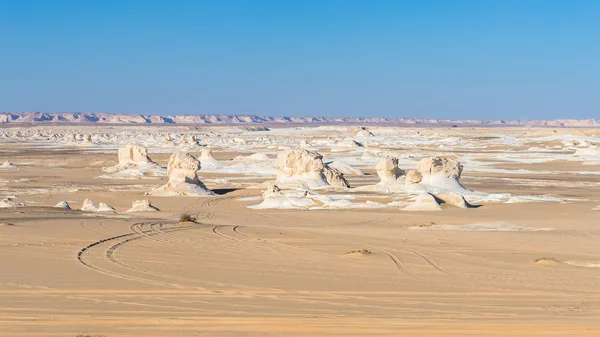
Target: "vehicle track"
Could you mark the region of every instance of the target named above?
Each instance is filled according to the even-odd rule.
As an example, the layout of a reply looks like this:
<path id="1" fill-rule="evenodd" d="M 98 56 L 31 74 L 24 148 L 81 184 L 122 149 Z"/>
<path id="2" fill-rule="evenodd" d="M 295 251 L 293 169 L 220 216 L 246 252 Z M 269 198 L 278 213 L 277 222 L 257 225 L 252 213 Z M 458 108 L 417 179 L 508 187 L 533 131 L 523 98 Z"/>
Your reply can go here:
<path id="1" fill-rule="evenodd" d="M 446 270 L 442 268 L 434 261 L 431 258 L 424 254 L 413 249 L 407 249 L 411 252 L 420 257 L 424 260 L 430 265 L 434 268 L 441 272 L 445 274 L 450 274 Z"/>
<path id="2" fill-rule="evenodd" d="M 128 243 L 146 237 L 135 232 L 133 233 L 128 233 L 110 237 L 94 242 L 84 247 L 78 251 L 77 256 L 78 261 L 83 265 L 97 272 L 107 275 L 124 279 L 146 283 L 161 286 L 167 286 L 179 288 L 185 287 L 179 284 L 171 283 L 148 279 L 126 274 L 113 271 L 100 267 L 91 262 L 91 258 L 89 257 L 90 251 L 98 247 L 103 244 L 117 241 L 117 243 L 108 248 L 104 255 L 110 261 L 124 268 L 140 272 L 147 273 L 149 272 L 137 268 L 126 265 L 115 259 L 115 251 L 120 247 Z M 196 226 L 187 226 L 189 227 L 172 228 L 173 231 L 178 230 L 187 230 Z M 198 289 L 198 287 L 190 287 L 193 289 Z"/>

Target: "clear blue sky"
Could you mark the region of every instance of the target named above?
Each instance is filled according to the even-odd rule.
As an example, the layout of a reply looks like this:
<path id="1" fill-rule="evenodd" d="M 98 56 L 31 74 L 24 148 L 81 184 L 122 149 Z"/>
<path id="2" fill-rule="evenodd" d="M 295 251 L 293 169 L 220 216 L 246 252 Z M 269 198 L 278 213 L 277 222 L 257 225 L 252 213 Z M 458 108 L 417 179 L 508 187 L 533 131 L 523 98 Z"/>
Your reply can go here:
<path id="1" fill-rule="evenodd" d="M 394 116 L 497 119 L 600 118 L 600 1 L 568 0 L 471 0 L 409 1 L 297 0 L 249 1 L 221 0 L 207 1 L 162 0 L 0 0 L 0 111 L 78 111 L 164 114 L 191 113 L 229 113 L 269 115 Z"/>

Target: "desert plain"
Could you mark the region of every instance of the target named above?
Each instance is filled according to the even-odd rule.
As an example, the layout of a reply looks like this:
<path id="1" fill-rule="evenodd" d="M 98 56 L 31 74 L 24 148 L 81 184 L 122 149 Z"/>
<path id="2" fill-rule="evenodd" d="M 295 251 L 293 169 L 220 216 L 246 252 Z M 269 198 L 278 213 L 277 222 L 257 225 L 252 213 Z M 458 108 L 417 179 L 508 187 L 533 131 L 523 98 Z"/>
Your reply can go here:
<path id="1" fill-rule="evenodd" d="M 483 127 L 387 127 L 331 126 L 309 127 L 82 125 L 36 125 L 0 127 L 0 336 L 109 336 L 508 336 L 600 336 L 600 130 L 581 128 Z"/>

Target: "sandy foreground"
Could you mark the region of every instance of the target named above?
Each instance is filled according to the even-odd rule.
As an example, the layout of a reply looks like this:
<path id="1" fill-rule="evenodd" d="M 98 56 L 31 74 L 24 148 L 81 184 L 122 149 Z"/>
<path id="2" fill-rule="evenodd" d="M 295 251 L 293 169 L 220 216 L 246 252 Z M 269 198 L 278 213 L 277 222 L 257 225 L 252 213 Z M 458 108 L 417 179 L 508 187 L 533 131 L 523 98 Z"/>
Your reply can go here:
<path id="1" fill-rule="evenodd" d="M 9 159 L 19 169 L 0 169 L 0 197 L 13 196 L 27 207 L 0 208 L 0 336 L 305 336 L 600 336 L 600 172 L 600 159 L 592 155 L 573 157 L 578 148 L 593 148 L 600 131 L 509 128 L 485 129 L 371 129 L 376 140 L 360 140 L 361 148 L 326 145 L 354 135 L 352 128 L 260 131 L 196 130 L 177 129 L 171 132 L 198 132 L 199 148 L 147 144 L 152 160 L 164 166 L 174 149 L 196 154 L 208 143 L 216 160 L 230 164 L 236 157 L 262 153 L 273 159 L 281 149 L 306 140 L 328 159 L 344 160 L 363 171 L 365 175 L 346 174 L 351 190 L 318 190 L 322 195 L 351 195 L 353 207 L 341 208 L 252 209 L 247 207 L 261 202 L 265 181 L 273 180 L 275 175 L 228 171 L 198 172 L 201 180 L 217 195 L 204 197 L 150 196 L 144 194 L 165 183 L 167 176 L 146 176 L 133 179 L 105 177 L 102 168 L 117 164 L 116 148 L 142 139 L 134 133 L 162 133 L 163 128 L 111 127 L 110 134 L 133 133 L 133 137 L 116 137 L 112 143 L 83 144 L 6 137 L 0 140 L 0 164 Z M 427 155 L 452 155 L 465 165 L 461 183 L 469 189 L 494 194 L 511 193 L 502 202 L 478 201 L 479 208 L 465 209 L 442 205 L 442 212 L 403 211 L 389 202 L 412 202 L 393 193 L 355 192 L 353 188 L 373 185 L 380 181 L 364 152 L 375 150 L 402 156 L 401 166 Z M 117 212 L 79 212 L 85 198 L 111 205 Z M 134 200 L 150 199 L 160 212 L 127 213 Z M 79 127 L 81 133 L 99 134 L 108 132 L 98 127 Z M 178 222 L 181 213 L 198 218 L 196 222 Z M 67 201 L 74 210 L 53 208 L 60 201 Z M 6 132 L 32 132 L 27 128 L 14 128 Z"/>

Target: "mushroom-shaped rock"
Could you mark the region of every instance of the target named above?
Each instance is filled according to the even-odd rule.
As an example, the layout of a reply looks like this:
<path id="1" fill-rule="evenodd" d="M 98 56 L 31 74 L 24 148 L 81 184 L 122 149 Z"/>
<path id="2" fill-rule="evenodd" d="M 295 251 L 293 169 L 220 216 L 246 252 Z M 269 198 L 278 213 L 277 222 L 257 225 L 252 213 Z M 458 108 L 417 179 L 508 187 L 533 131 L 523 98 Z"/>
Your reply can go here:
<path id="1" fill-rule="evenodd" d="M 329 167 L 323 163 L 321 155 L 315 152 L 309 151 L 302 149 L 294 149 L 280 152 L 277 158 L 276 164 L 279 169 L 277 175 L 277 182 L 285 184 L 289 183 L 296 184 L 305 184 L 311 187 L 322 187 L 326 186 L 349 187 L 349 185 L 342 173 L 335 169 Z"/>
<path id="2" fill-rule="evenodd" d="M 375 168 L 380 179 L 380 184 L 386 185 L 390 184 L 403 183 L 400 178 L 406 173 L 398 167 L 398 158 L 392 157 L 386 157 L 381 159 Z"/>
<path id="3" fill-rule="evenodd" d="M 201 169 L 201 164 L 195 157 L 188 153 L 180 152 L 176 152 L 171 155 L 168 163 L 167 172 L 169 179 L 168 183 L 152 191 L 150 194 L 155 195 L 189 196 L 202 196 L 213 195 L 198 178 L 197 171 Z"/>
<path id="4" fill-rule="evenodd" d="M 158 211 L 160 210 L 152 205 L 150 200 L 137 200 L 133 202 L 132 206 L 133 207 L 125 212 L 151 212 Z"/>
<path id="5" fill-rule="evenodd" d="M 416 201 L 409 205 L 403 208 L 403 210 L 410 211 L 438 211 L 442 209 L 437 199 L 432 194 L 428 193 L 422 193 L 418 195 Z"/>
<path id="6" fill-rule="evenodd" d="M 457 191 L 462 191 L 466 189 L 458 182 L 464 167 L 456 160 L 451 158 L 435 157 L 428 157 L 420 160 L 417 164 L 417 170 L 423 176 L 420 184 L 430 187 L 428 188 Z"/>
<path id="7" fill-rule="evenodd" d="M 60 208 L 66 210 L 71 210 L 71 208 L 67 201 L 60 201 L 53 207 L 58 208 Z"/>

